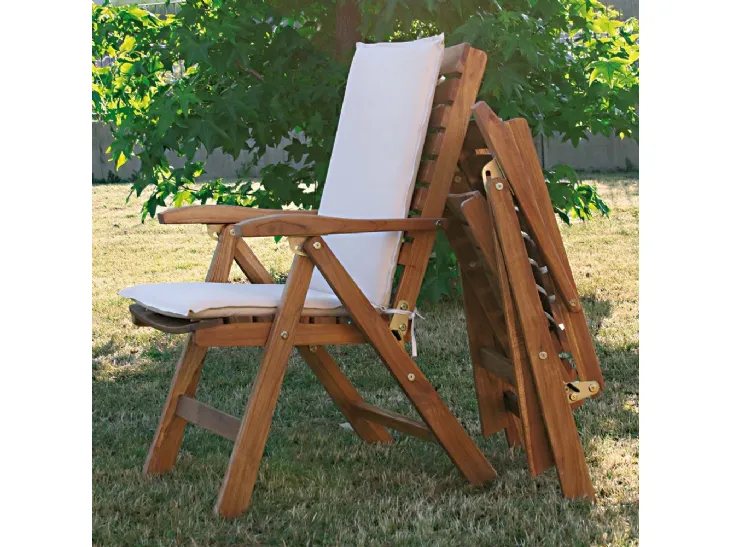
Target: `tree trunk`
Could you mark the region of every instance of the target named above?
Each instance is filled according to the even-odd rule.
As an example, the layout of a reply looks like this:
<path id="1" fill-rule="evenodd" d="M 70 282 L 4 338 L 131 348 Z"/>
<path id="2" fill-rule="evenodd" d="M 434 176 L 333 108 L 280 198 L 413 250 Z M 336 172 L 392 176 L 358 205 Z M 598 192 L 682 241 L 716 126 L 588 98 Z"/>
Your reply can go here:
<path id="1" fill-rule="evenodd" d="M 354 54 L 355 45 L 357 41 L 361 39 L 359 28 L 361 21 L 361 15 L 357 0 L 337 1 L 336 14 L 336 58 L 340 60 L 346 60 Z"/>

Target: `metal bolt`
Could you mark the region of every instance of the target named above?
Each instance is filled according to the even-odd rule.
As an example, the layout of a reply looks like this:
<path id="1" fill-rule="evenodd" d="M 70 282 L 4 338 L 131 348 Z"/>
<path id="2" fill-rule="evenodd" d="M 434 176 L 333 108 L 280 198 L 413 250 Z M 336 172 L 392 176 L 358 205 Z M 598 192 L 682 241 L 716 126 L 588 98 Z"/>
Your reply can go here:
<path id="1" fill-rule="evenodd" d="M 230 235 L 235 236 L 235 230 L 233 229 L 230 230 Z"/>
<path id="2" fill-rule="evenodd" d="M 408 310 L 408 304 L 404 302 L 400 304 L 399 308 L 402 310 Z"/>
<path id="3" fill-rule="evenodd" d="M 453 180 L 455 181 L 453 182 L 460 183 L 462 180 L 463 179 L 459 176 L 455 176 Z"/>
<path id="4" fill-rule="evenodd" d="M 415 379 L 415 374 L 411 373 L 410 372 L 407 376 L 408 380 L 410 381 L 414 381 Z"/>
<path id="5" fill-rule="evenodd" d="M 475 261 L 473 261 L 469 263 L 469 267 L 472 268 L 476 268 L 477 266 L 477 262 Z"/>
<path id="6" fill-rule="evenodd" d="M 589 391 L 593 393 L 594 393 L 598 391 L 598 385 L 596 384 L 591 384 L 589 387 Z"/>
<path id="7" fill-rule="evenodd" d="M 282 331 L 280 336 L 281 336 L 282 339 L 287 339 L 289 335 L 287 331 Z"/>
<path id="8" fill-rule="evenodd" d="M 504 186 L 503 183 L 499 182 L 498 181 L 495 185 L 495 188 L 498 190 L 502 190 Z"/>
<path id="9" fill-rule="evenodd" d="M 542 351 L 544 352 L 540 352 L 538 355 L 541 360 L 543 360 L 547 359 L 548 356 L 546 352 Z"/>
<path id="10" fill-rule="evenodd" d="M 315 352 L 316 352 L 318 348 L 317 347 L 316 345 L 311 345 L 310 347 L 309 345 L 309 350 L 314 353 Z"/>
<path id="11" fill-rule="evenodd" d="M 577 301 L 575 299 L 571 299 L 569 302 L 569 305 L 572 307 L 576 307 L 577 305 Z"/>
<path id="12" fill-rule="evenodd" d="M 435 226 L 441 226 L 442 223 L 441 220 L 436 220 L 435 224 L 437 225 Z"/>
<path id="13" fill-rule="evenodd" d="M 313 244 L 313 248 L 318 249 L 322 248 L 321 247 L 321 243 L 319 242 L 314 242 Z"/>
<path id="14" fill-rule="evenodd" d="M 571 401 L 575 401 L 578 400 L 578 395 L 575 393 L 571 393 L 573 394 L 570 394 L 569 398 Z"/>
<path id="15" fill-rule="evenodd" d="M 399 326 L 399 330 L 401 331 L 405 331 L 407 327 L 406 324 L 400 324 Z"/>

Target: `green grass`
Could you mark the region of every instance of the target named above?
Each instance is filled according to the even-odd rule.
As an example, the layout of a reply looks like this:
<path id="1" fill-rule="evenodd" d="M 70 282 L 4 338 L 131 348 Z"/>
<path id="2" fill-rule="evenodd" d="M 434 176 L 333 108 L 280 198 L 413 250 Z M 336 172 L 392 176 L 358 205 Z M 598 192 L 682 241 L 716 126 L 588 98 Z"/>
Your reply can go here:
<path id="1" fill-rule="evenodd" d="M 469 488 L 438 445 L 399 435 L 391 446 L 365 445 L 338 424 L 345 421 L 299 356 L 291 358 L 249 512 L 234 522 L 214 517 L 212 510 L 233 443 L 198 428 L 189 426 L 175 471 L 163 477 L 144 478 L 141 472 L 183 338 L 132 326 L 125 300 L 115 294 L 119 289 L 137 283 L 203 280 L 215 244 L 199 226 L 178 227 L 139 222 L 139 202 L 125 203 L 127 185 L 93 186 L 93 542 L 100 545 L 555 545 L 633 545 L 638 543 L 638 180 L 621 174 L 598 178 L 601 193 L 613 209 L 612 216 L 563 228 L 563 234 L 606 379 L 606 393 L 575 412 L 598 500 L 596 504 L 563 501 L 554 469 L 532 480 L 522 451 L 509 451 L 502 434 L 485 440 L 480 434 L 462 311 L 456 301 L 428 310 L 418 325 L 419 364 L 500 474 L 485 488 Z M 261 349 L 215 349 L 209 353 L 198 394 L 200 399 L 236 416 L 242 413 L 259 361 Z M 332 353 L 369 402 L 414 415 L 406 400 L 370 348 L 346 347 Z M 285 273 L 292 257 L 287 245 L 253 239 L 252 245 L 273 273 Z"/>

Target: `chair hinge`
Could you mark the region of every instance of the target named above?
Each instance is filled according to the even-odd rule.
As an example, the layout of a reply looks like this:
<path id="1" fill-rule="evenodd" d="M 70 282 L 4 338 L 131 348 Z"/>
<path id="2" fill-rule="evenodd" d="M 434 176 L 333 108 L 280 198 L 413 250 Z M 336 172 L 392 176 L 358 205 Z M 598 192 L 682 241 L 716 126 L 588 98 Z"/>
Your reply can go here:
<path id="1" fill-rule="evenodd" d="M 599 393 L 600 387 L 597 381 L 574 381 L 572 382 L 565 382 L 565 389 L 569 402 L 576 402 L 583 399 L 592 397 Z"/>
<path id="2" fill-rule="evenodd" d="M 402 343 L 404 342 L 408 327 L 409 318 L 407 314 L 403 313 L 392 313 L 389 325 L 389 329 L 396 334 L 396 338 Z M 408 301 L 402 300 L 397 303 L 397 309 L 405 312 L 410 311 Z"/>

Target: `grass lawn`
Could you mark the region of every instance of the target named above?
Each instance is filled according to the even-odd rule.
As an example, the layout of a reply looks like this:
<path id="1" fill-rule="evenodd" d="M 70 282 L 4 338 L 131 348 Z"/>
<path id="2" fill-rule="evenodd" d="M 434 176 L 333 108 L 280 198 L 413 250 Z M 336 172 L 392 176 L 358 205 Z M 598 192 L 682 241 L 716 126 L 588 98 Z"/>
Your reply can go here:
<path id="1" fill-rule="evenodd" d="M 438 445 L 395 434 L 398 443 L 387 446 L 364 445 L 354 434 L 338 426 L 344 420 L 305 363 L 296 355 L 291 358 L 249 511 L 235 522 L 218 519 L 212 511 L 233 443 L 193 426 L 188 428 L 176 469 L 169 475 L 147 479 L 140 473 L 184 338 L 132 326 L 125 300 L 115 294 L 119 289 L 138 283 L 203 280 L 215 244 L 200 226 L 159 226 L 155 220 L 140 224 L 138 200 L 125 204 L 127 185 L 93 186 L 93 542 L 100 545 L 462 545 L 633 545 L 638 543 L 638 178 L 624 175 L 605 175 L 596 180 L 604 198 L 613 209 L 612 216 L 563 228 L 563 235 L 605 375 L 606 393 L 575 412 L 598 500 L 596 504 L 563 501 L 554 469 L 533 480 L 529 475 L 524 453 L 508 449 L 503 435 L 481 438 L 463 317 L 458 301 L 423 310 L 426 319 L 418 322 L 419 364 L 496 469 L 500 476 L 486 488 L 470 488 Z M 210 350 L 197 397 L 222 410 L 240 417 L 256 373 L 261 348 Z M 406 399 L 371 349 L 353 346 L 332 352 L 367 401 L 415 416 Z M 283 275 L 292 257 L 287 244 L 252 239 L 252 246 L 272 272 Z M 243 278 L 234 265 L 233 280 Z"/>

